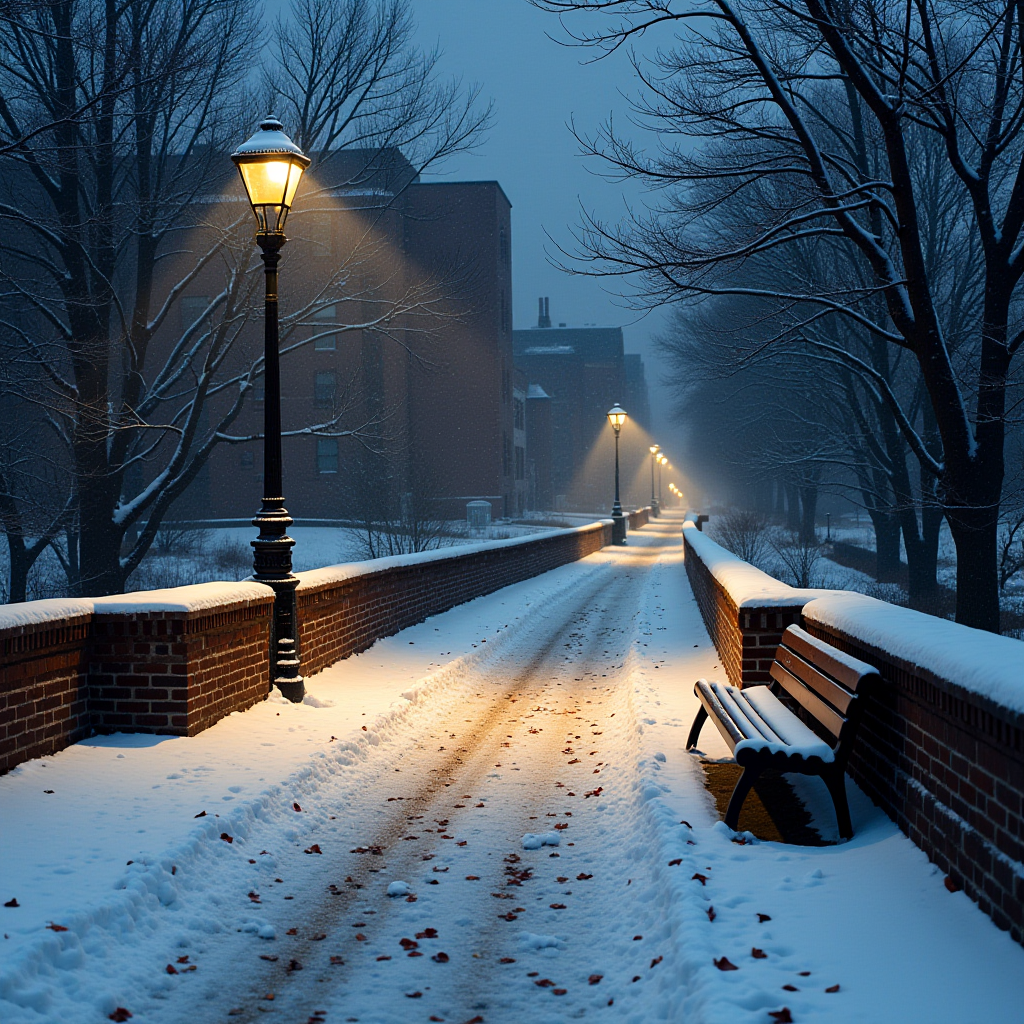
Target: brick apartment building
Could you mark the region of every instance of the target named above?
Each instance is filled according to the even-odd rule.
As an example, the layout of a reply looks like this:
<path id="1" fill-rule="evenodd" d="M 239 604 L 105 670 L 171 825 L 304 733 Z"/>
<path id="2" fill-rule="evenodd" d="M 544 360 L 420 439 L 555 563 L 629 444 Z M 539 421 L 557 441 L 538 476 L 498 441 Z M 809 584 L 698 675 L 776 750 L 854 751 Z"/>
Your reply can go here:
<path id="1" fill-rule="evenodd" d="M 525 499 L 525 459 L 517 450 L 523 443 L 515 418 L 511 316 L 511 205 L 497 182 L 423 183 L 397 150 L 380 154 L 347 150 L 310 169 L 289 219 L 281 266 L 282 356 L 282 415 L 285 434 L 321 424 L 329 427 L 283 439 L 284 485 L 287 506 L 294 518 L 335 520 L 403 516 L 459 518 L 469 500 L 489 500 L 495 517 L 521 513 Z M 256 513 L 262 489 L 262 442 L 221 444 L 169 518 L 244 519 Z M 192 283 L 181 304 L 183 325 L 225 285 L 213 270 Z M 262 428 L 262 388 L 260 384 L 233 428 L 234 436 L 258 435 Z M 261 325 L 256 316 L 238 350 L 252 352 L 262 342 Z M 241 186 L 234 186 L 223 196 L 225 202 L 241 198 Z"/>
<path id="2" fill-rule="evenodd" d="M 649 404 L 640 356 L 625 356 L 622 329 L 617 327 L 570 327 L 563 323 L 552 327 L 547 299 L 541 299 L 537 326 L 512 332 L 516 366 L 524 372 L 531 386 L 530 405 L 537 405 L 536 419 L 550 434 L 550 454 L 543 457 L 545 484 L 539 483 L 542 475 L 538 470 L 537 500 L 546 493 L 552 500 L 541 507 L 559 507 L 598 511 L 608 503 L 608 487 L 604 478 L 584 471 L 607 425 L 606 413 L 618 401 L 632 414 L 631 404 L 640 411 L 639 425 L 644 426 L 649 418 Z M 528 433 L 528 458 L 537 468 L 540 442 Z"/>

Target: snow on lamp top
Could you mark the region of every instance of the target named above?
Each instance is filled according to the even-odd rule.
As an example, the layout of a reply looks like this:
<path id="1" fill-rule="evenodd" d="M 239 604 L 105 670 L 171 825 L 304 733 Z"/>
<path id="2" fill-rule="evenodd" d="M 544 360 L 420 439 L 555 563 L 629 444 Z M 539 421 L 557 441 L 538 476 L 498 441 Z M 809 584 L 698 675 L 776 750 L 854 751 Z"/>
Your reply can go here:
<path id="1" fill-rule="evenodd" d="M 285 221 L 303 172 L 311 161 L 285 133 L 282 124 L 272 114 L 262 122 L 258 131 L 236 149 L 231 158 L 238 168 L 261 233 L 283 232 Z"/>

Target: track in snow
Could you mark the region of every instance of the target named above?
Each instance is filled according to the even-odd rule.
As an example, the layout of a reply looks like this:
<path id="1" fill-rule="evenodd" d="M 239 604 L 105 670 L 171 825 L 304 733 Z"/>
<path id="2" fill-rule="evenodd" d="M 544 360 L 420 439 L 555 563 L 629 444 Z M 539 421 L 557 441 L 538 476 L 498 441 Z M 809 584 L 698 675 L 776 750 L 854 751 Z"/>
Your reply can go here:
<path id="1" fill-rule="evenodd" d="M 179 990 L 156 1020 L 185 1021 L 205 1020 L 372 1021 L 521 1022 L 531 1018 L 628 1020 L 628 1005 L 654 971 L 671 970 L 671 944 L 660 916 L 641 839 L 638 797 L 634 794 L 636 725 L 627 670 L 635 609 L 656 549 L 632 548 L 621 562 L 602 565 L 556 604 L 539 604 L 498 652 L 466 670 L 438 709 L 430 699 L 411 716 L 411 743 L 393 742 L 378 750 L 357 786 L 343 773 L 317 791 L 315 801 L 336 817 L 286 850 L 270 849 L 253 867 L 258 919 L 275 927 L 276 942 L 238 931 L 209 944 L 202 958 L 203 985 Z M 525 833 L 557 834 L 558 848 L 523 849 Z M 411 896 L 387 897 L 387 886 L 396 879 L 410 883 Z M 401 991 L 407 997 L 396 1011 L 394 997 L 376 1003 L 378 994 Z M 258 826 L 248 841 L 253 850 L 261 841 Z M 303 853 L 315 842 L 322 855 Z"/>

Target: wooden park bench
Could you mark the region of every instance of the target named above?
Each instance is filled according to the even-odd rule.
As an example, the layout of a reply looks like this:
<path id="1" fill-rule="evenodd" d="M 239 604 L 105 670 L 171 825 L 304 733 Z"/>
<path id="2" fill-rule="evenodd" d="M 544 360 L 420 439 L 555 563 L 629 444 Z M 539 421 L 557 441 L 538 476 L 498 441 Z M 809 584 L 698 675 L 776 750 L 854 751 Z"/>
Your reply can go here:
<path id="1" fill-rule="evenodd" d="M 772 684 L 743 688 L 701 679 L 694 686 L 701 704 L 687 739 L 687 749 L 695 748 L 703 723 L 711 716 L 743 771 L 731 796 L 725 819 L 726 826 L 736 830 L 742 805 L 759 775 L 768 767 L 784 772 L 821 776 L 833 800 L 841 837 L 848 840 L 853 834 L 844 778 L 846 765 L 864 704 L 864 688 L 879 680 L 877 669 L 844 653 L 793 625 L 786 629 L 771 669 Z M 824 740 L 778 698 L 780 689 L 807 712 L 833 741 Z"/>

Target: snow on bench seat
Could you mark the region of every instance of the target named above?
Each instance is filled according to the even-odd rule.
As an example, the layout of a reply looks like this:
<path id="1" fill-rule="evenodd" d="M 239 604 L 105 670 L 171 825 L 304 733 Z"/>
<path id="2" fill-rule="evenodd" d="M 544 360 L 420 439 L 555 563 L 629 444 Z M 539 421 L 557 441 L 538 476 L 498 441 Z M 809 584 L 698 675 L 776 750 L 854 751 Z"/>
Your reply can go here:
<path id="1" fill-rule="evenodd" d="M 733 752 L 738 762 L 741 751 L 749 750 L 800 756 L 806 759 L 816 757 L 825 762 L 833 762 L 833 749 L 798 718 L 765 686 L 756 686 L 741 690 L 729 684 L 701 679 L 696 685 L 714 696 L 728 713 L 731 720 L 744 737 L 735 744 Z M 715 721 L 727 742 L 732 743 L 735 738 L 727 734 L 725 724 L 715 717 Z"/>

